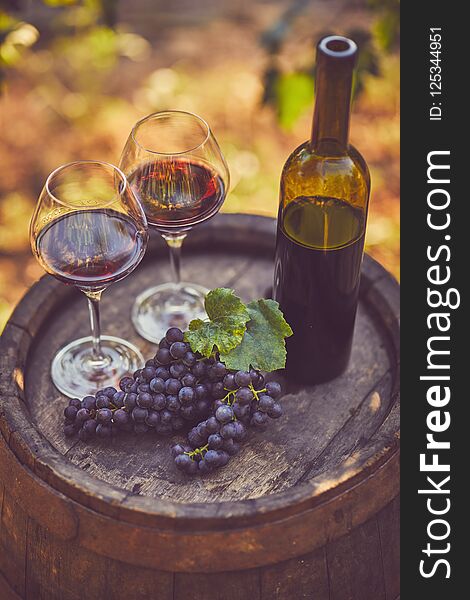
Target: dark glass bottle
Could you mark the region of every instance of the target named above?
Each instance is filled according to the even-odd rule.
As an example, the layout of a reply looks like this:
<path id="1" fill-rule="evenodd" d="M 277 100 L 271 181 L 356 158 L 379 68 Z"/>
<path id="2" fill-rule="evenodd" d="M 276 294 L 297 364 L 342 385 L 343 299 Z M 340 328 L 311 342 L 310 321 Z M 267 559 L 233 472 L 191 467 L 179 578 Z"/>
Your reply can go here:
<path id="1" fill-rule="evenodd" d="M 316 97 L 311 139 L 294 150 L 284 166 L 281 178 L 275 265 L 274 294 L 295 334 L 287 340 L 287 373 L 289 378 L 306 383 L 319 383 L 336 377 L 346 369 L 350 356 L 358 296 L 370 186 L 370 178 L 367 164 L 357 150 L 348 143 L 352 81 L 358 46 L 351 40 L 338 36 L 328 36 L 319 41 L 317 48 Z"/>

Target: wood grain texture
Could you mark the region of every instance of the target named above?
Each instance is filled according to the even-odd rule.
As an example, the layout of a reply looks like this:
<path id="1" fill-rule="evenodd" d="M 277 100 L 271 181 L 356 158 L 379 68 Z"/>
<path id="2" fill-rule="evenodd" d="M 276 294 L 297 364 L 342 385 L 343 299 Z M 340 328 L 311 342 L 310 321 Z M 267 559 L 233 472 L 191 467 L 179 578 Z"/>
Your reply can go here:
<path id="1" fill-rule="evenodd" d="M 386 595 L 386 600 L 394 600 L 399 595 L 400 587 L 400 500 L 398 495 L 390 504 L 385 507 L 378 513 L 377 517 L 380 539 Z"/>
<path id="2" fill-rule="evenodd" d="M 261 576 L 261 600 L 282 600 L 286 598 L 300 600 L 330 600 L 328 575 L 325 546 L 316 551 L 298 558 L 291 559 L 263 569 Z"/>
<path id="3" fill-rule="evenodd" d="M 379 534 L 376 520 L 372 519 L 352 530 L 350 534 L 342 537 L 327 545 L 327 557 L 330 586 L 330 600 L 385 600 L 385 587 Z"/>
<path id="4" fill-rule="evenodd" d="M 49 364 L 56 350 L 88 328 L 86 304 L 81 294 L 46 276 L 32 288 L 15 311 L 0 341 L 0 454 L 0 588 L 29 599 L 81 598 L 86 585 L 86 598 L 224 599 L 242 599 L 388 600 L 398 595 L 398 501 L 399 397 L 399 286 L 382 267 L 366 256 L 364 261 L 360 303 L 351 362 L 347 372 L 335 381 L 307 389 L 283 381 L 285 415 L 262 435 L 252 434 L 240 455 L 219 473 L 188 481 L 175 470 L 169 455 L 170 440 L 131 436 L 108 443 L 86 445 L 63 438 L 61 413 L 67 402 L 49 382 Z M 245 301 L 268 294 L 272 281 L 272 259 L 275 233 L 274 220 L 258 217 L 221 215 L 192 232 L 184 246 L 183 277 L 210 286 L 232 286 Z M 137 292 L 170 278 L 166 248 L 159 238 L 153 238 L 143 264 L 132 276 L 106 290 L 103 301 L 103 331 L 134 341 L 148 357 L 156 348 L 140 339 L 129 322 L 130 309 Z M 352 552 L 375 565 L 373 573 L 348 558 Z M 91 567 L 93 572 L 85 584 L 85 574 Z"/>
<path id="5" fill-rule="evenodd" d="M 178 573 L 175 577 L 175 583 L 174 600 L 244 600 L 248 599 L 253 600 L 260 600 L 260 575 L 257 570 L 254 569 L 241 572 L 224 572 L 213 574 L 192 574 Z M 227 548 L 226 562 L 230 562 L 230 552 Z"/>
<path id="6" fill-rule="evenodd" d="M 25 591 L 25 580 L 26 552 L 28 521 L 28 517 L 25 511 L 19 507 L 7 489 L 4 490 L 1 518 L 0 541 L 0 571 L 13 591 L 22 597 Z"/>
<path id="7" fill-rule="evenodd" d="M 21 597 L 13 591 L 5 577 L 4 577 L 0 571 L 0 598 L 3 600 L 21 600 Z"/>

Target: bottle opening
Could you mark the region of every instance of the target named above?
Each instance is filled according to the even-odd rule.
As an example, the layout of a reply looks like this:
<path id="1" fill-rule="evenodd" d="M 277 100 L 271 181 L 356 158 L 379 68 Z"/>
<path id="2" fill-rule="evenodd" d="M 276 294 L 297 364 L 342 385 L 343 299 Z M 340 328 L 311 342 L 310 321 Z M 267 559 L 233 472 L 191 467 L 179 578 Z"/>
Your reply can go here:
<path id="1" fill-rule="evenodd" d="M 340 36 L 328 36 L 320 40 L 319 47 L 326 55 L 333 57 L 345 57 L 354 55 L 357 50 L 357 46 L 353 40 Z"/>

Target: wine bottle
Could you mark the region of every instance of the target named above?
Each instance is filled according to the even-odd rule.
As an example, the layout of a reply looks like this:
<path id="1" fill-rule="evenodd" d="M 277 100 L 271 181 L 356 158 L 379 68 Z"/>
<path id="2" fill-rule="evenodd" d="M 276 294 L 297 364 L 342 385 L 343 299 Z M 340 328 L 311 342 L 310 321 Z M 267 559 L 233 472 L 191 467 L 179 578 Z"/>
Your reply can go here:
<path id="1" fill-rule="evenodd" d="M 319 383 L 336 377 L 346 369 L 350 357 L 358 297 L 370 187 L 370 175 L 365 161 L 358 151 L 348 143 L 353 73 L 357 57 L 357 46 L 351 39 L 338 36 L 327 36 L 317 44 L 316 73 L 316 96 L 311 139 L 297 148 L 288 158 L 281 175 L 275 266 L 274 295 L 293 330 L 293 336 L 287 339 L 287 373 L 289 378 L 305 383 Z"/>

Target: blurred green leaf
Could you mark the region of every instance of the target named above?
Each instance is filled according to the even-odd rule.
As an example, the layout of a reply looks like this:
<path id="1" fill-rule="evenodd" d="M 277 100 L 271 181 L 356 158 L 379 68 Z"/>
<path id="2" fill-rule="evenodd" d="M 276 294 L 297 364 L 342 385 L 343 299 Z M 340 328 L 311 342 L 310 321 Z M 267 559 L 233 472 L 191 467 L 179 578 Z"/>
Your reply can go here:
<path id="1" fill-rule="evenodd" d="M 282 74 L 277 81 L 276 90 L 276 100 L 278 117 L 280 125 L 286 129 L 290 129 L 307 108 L 311 108 L 314 95 L 314 83 L 312 75 L 302 72 Z"/>
<path id="2" fill-rule="evenodd" d="M 389 50 L 398 42 L 400 21 L 399 20 L 399 14 L 392 12 L 386 14 L 375 23 L 374 30 L 379 45 L 385 50 Z"/>
<path id="3" fill-rule="evenodd" d="M 78 4 L 80 0 L 43 0 L 43 3 L 48 6 L 55 7 L 64 7 L 76 5 Z"/>

